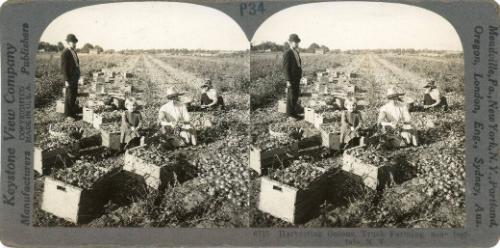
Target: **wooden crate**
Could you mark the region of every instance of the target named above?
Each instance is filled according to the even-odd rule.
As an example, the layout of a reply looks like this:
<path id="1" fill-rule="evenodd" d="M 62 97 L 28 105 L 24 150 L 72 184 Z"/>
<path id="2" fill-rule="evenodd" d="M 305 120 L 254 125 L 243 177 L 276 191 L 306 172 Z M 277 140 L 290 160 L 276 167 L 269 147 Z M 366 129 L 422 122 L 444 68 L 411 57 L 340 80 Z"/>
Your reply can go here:
<path id="1" fill-rule="evenodd" d="M 45 175 L 49 173 L 51 169 L 58 167 L 63 165 L 63 160 L 67 158 L 68 153 L 75 152 L 79 150 L 79 144 L 75 143 L 66 147 L 61 147 L 49 149 L 45 149 L 37 146 L 34 147 L 34 158 L 33 156 L 34 164 L 34 170 L 40 174 Z"/>
<path id="2" fill-rule="evenodd" d="M 267 170 L 275 165 L 279 164 L 279 161 L 286 160 L 288 156 L 295 156 L 298 152 L 298 143 L 294 142 L 284 147 L 280 147 L 264 151 L 257 147 L 251 145 L 249 160 L 249 167 L 258 173 L 259 175 L 267 172 Z"/>
<path id="3" fill-rule="evenodd" d="M 304 110 L 304 120 L 309 123 L 314 124 L 315 120 L 315 116 L 316 114 L 314 109 L 313 108 L 305 107 Z"/>
<path id="4" fill-rule="evenodd" d="M 121 143 L 120 141 L 121 133 L 120 131 L 116 131 L 112 132 L 101 130 L 101 132 L 102 146 L 110 148 L 112 150 L 120 150 Z"/>
<path id="5" fill-rule="evenodd" d="M 158 165 L 145 162 L 144 160 L 138 157 L 131 155 L 131 151 L 134 149 L 140 149 L 143 147 L 141 146 L 127 150 L 125 154 L 124 161 L 124 165 L 123 169 L 130 172 L 134 173 L 144 178 L 146 185 L 154 189 L 161 189 L 173 184 L 177 181 L 183 182 L 196 177 L 195 168 L 191 165 L 186 163 L 180 164 L 174 164 Z"/>
<path id="6" fill-rule="evenodd" d="M 319 207 L 324 200 L 326 189 L 326 183 L 323 177 L 319 178 L 313 182 L 309 188 L 305 190 L 298 189 L 294 187 L 281 183 L 268 177 L 264 176 L 261 180 L 258 209 L 282 220 L 295 224 L 299 224 L 304 223 L 319 214 Z"/>
<path id="7" fill-rule="evenodd" d="M 329 123 L 333 123 L 337 121 L 340 121 L 340 117 L 338 118 L 326 118 L 324 114 L 320 113 L 315 113 L 314 118 L 314 120 L 313 124 L 315 128 L 320 129 L 320 127 L 322 124 Z"/>
<path id="8" fill-rule="evenodd" d="M 329 148 L 333 150 L 339 150 L 341 149 L 340 136 L 340 132 L 328 132 L 322 129 L 320 129 L 321 135 L 321 141 L 323 146 Z"/>
<path id="9" fill-rule="evenodd" d="M 82 112 L 83 116 L 83 121 L 89 123 L 89 124 L 93 124 L 93 122 L 94 112 L 92 108 L 84 107 L 83 108 Z"/>
<path id="10" fill-rule="evenodd" d="M 65 101 L 63 100 L 57 100 L 56 103 L 56 112 L 59 113 L 64 114 L 68 113 L 66 111 Z"/>
<path id="11" fill-rule="evenodd" d="M 286 100 L 279 100 L 278 103 L 278 112 L 281 113 L 287 114 L 288 113 L 287 110 L 287 105 Z"/>
<path id="12" fill-rule="evenodd" d="M 121 119 L 121 112 L 117 112 L 111 117 L 107 118 L 103 118 L 103 117 L 102 113 L 94 113 L 93 122 L 93 127 L 97 129 L 100 129 L 100 126 L 105 123 L 116 122 L 120 121 Z"/>
<path id="13" fill-rule="evenodd" d="M 110 180 L 117 172 L 116 170 L 112 170 L 99 180 L 89 189 L 83 189 L 55 179 L 51 177 L 45 177 L 44 182 L 44 189 L 42 197 L 41 209 L 56 216 L 74 223 L 85 223 L 100 216 L 104 213 L 104 205 L 108 202 L 109 194 L 108 189 Z"/>
<path id="14" fill-rule="evenodd" d="M 347 154 L 348 153 L 344 152 L 343 157 L 343 161 L 342 170 L 349 172 L 361 178 L 365 186 L 375 190 L 389 181 L 393 170 L 392 166 L 386 165 L 380 166 L 378 167 L 372 164 L 366 163 L 355 157 Z M 350 148 L 353 149 L 361 149 L 359 148 Z"/>
<path id="15" fill-rule="evenodd" d="M 103 94 L 106 93 L 106 89 L 104 80 L 103 78 L 102 82 L 98 81 L 94 84 L 92 89 L 95 93 L 99 94 Z"/>

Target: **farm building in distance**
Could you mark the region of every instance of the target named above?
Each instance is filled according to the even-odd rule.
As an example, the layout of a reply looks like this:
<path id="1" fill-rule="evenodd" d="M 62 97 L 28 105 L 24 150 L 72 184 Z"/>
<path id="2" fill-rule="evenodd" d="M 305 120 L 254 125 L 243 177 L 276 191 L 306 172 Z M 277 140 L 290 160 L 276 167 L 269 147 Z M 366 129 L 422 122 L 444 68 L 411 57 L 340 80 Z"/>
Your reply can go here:
<path id="1" fill-rule="evenodd" d="M 315 54 L 326 54 L 327 50 L 326 52 L 326 49 L 320 48 L 321 49 L 316 49 L 315 52 Z"/>
<path id="2" fill-rule="evenodd" d="M 100 51 L 97 49 L 89 49 L 89 54 L 100 54 Z"/>

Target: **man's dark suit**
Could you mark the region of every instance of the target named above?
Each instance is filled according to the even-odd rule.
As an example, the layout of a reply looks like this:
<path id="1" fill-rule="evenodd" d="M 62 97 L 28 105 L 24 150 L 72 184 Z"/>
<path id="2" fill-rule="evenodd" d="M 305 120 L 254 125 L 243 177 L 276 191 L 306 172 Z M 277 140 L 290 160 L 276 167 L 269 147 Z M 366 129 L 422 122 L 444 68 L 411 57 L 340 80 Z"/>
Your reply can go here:
<path id="1" fill-rule="evenodd" d="M 66 90 L 65 107 L 65 111 L 67 116 L 72 116 L 73 118 L 76 114 L 77 108 L 76 101 L 78 93 L 78 83 L 80 76 L 79 60 L 76 52 L 72 52 L 69 48 L 65 48 L 61 55 L 61 68 L 63 76 L 64 81 L 68 81 L 69 85 Z"/>
<path id="2" fill-rule="evenodd" d="M 302 77 L 301 59 L 297 52 L 297 58 L 292 49 L 288 49 L 283 56 L 283 69 L 285 80 L 290 82 L 291 85 L 287 93 L 287 113 L 291 116 L 296 116 L 298 108 L 297 104 L 300 93 L 300 81 Z"/>

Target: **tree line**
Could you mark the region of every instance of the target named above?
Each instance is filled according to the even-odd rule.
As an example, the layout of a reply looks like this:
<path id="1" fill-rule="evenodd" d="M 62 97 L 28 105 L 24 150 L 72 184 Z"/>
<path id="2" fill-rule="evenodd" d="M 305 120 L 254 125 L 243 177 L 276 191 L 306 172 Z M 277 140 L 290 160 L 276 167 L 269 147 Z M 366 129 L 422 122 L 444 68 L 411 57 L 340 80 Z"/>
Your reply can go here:
<path id="1" fill-rule="evenodd" d="M 268 41 L 261 43 L 257 45 L 251 45 L 251 51 L 261 51 L 282 52 L 288 49 L 289 47 L 288 41 L 283 43 L 285 44 L 281 45 L 280 45 L 274 42 Z M 310 52 L 312 53 L 319 49 L 321 49 L 325 52 L 329 52 L 330 48 L 324 45 L 320 45 L 316 43 L 312 43 L 309 47 L 299 49 L 303 52 Z"/>
<path id="2" fill-rule="evenodd" d="M 300 51 L 303 52 L 314 53 L 318 49 L 323 49 L 326 54 L 326 52 L 333 53 L 337 53 L 344 52 L 350 54 L 378 53 L 380 54 L 391 53 L 408 54 L 429 53 L 433 53 L 444 54 L 448 52 L 443 50 L 422 49 L 406 48 L 380 49 L 350 49 L 346 50 L 336 49 L 331 49 L 324 45 L 320 45 L 316 43 L 312 43 L 309 47 L 305 48 L 300 48 Z M 251 45 L 251 51 L 260 52 L 283 52 L 289 48 L 288 41 L 281 45 L 274 42 L 269 41 L 265 41 L 257 45 Z"/>
<path id="3" fill-rule="evenodd" d="M 48 42 L 40 41 L 38 47 L 38 51 L 42 50 L 46 52 L 61 52 L 65 47 L 63 43 L 61 42 L 56 43 L 58 44 L 52 44 Z M 103 52 L 104 50 L 101 46 L 97 45 L 93 45 L 89 43 L 85 43 L 82 47 L 77 49 L 77 52 L 86 53 L 88 53 L 90 50 L 95 49 L 99 52 Z"/>

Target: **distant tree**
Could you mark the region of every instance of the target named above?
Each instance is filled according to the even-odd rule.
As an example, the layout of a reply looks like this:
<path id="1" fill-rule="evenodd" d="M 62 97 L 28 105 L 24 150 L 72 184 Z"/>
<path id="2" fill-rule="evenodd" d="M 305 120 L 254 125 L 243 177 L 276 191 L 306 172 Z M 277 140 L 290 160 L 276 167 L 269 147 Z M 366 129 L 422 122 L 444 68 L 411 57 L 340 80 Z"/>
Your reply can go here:
<path id="1" fill-rule="evenodd" d="M 320 48 L 320 47 L 317 43 L 313 43 L 306 49 L 310 52 L 314 52 L 315 50 Z"/>
<path id="2" fill-rule="evenodd" d="M 95 45 L 94 48 L 95 50 L 96 48 L 99 53 L 104 51 L 105 50 L 101 47 L 97 45 Z"/>
<path id="3" fill-rule="evenodd" d="M 62 42 L 58 42 L 57 45 L 58 51 L 63 51 L 65 47 L 63 43 Z"/>
<path id="4" fill-rule="evenodd" d="M 322 44 L 320 48 L 324 50 L 326 51 L 324 52 L 329 52 L 330 50 L 327 46 L 323 45 Z"/>
<path id="5" fill-rule="evenodd" d="M 79 49 L 79 51 L 84 53 L 88 53 L 90 49 L 92 49 L 95 47 L 92 44 L 88 43 L 86 43 L 86 45 L 85 43 L 81 49 Z"/>

